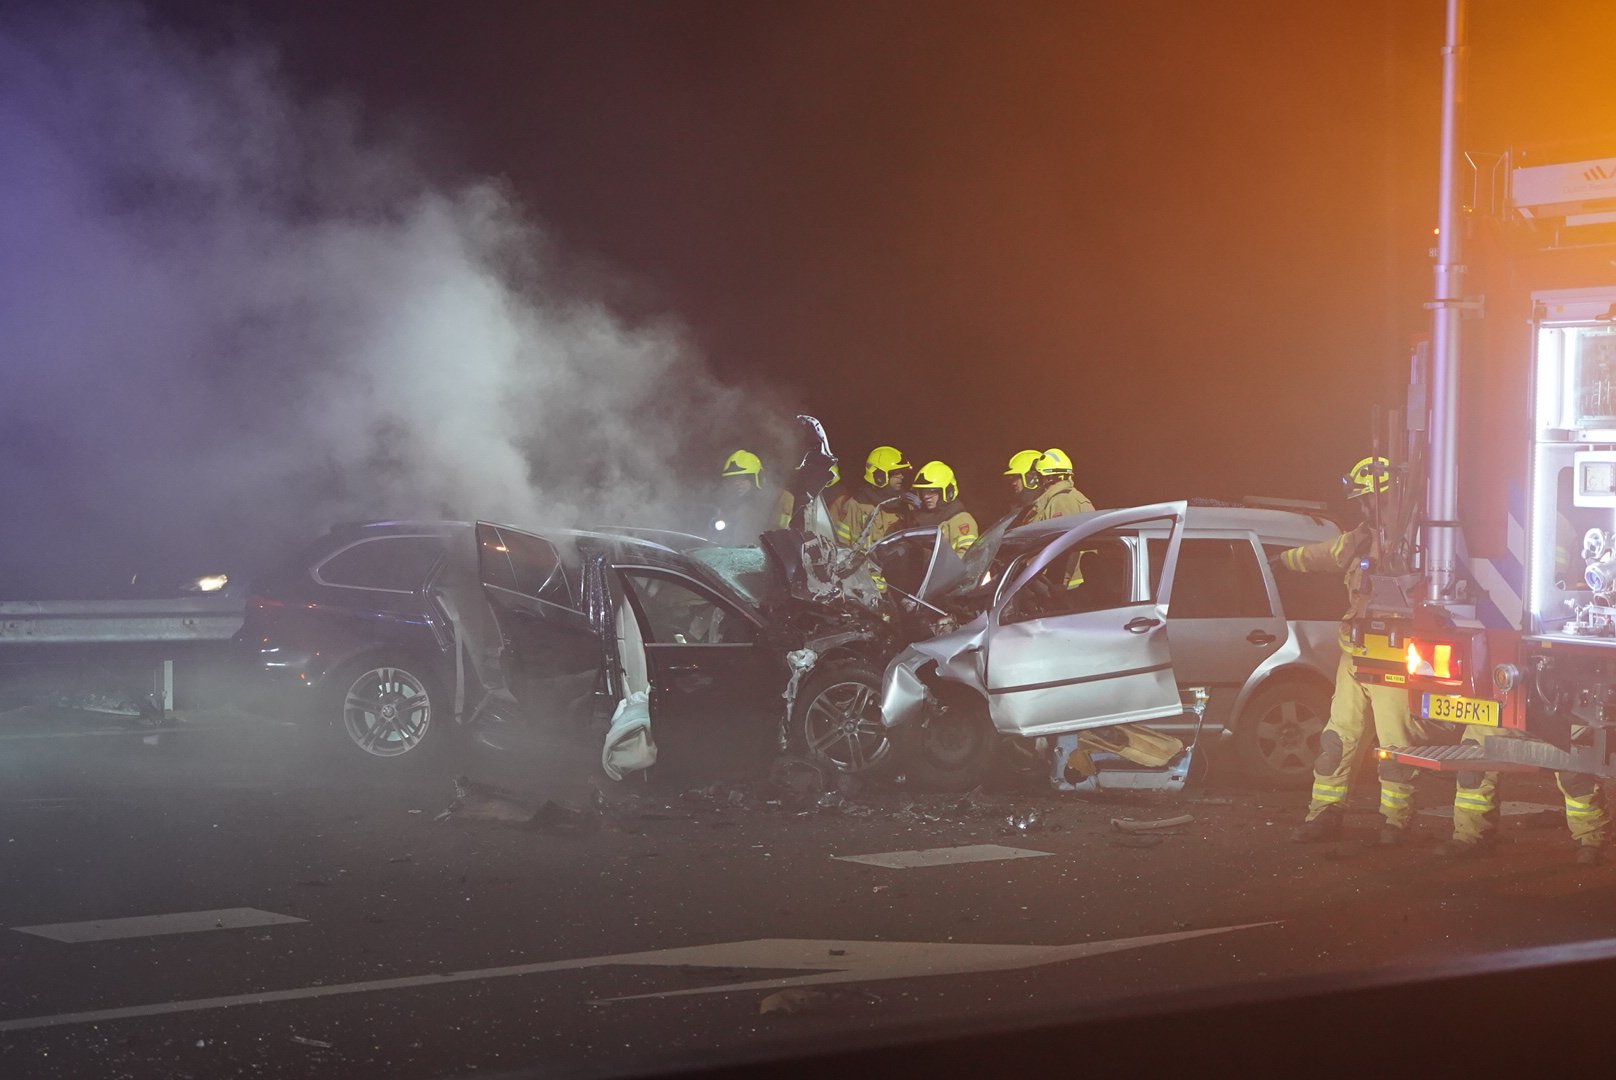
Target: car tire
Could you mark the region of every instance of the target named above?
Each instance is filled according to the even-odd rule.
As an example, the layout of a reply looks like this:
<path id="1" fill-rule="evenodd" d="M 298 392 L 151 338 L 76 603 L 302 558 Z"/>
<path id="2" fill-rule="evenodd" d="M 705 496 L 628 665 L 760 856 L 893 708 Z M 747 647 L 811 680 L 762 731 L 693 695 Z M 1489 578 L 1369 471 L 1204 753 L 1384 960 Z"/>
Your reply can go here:
<path id="1" fill-rule="evenodd" d="M 1266 786 L 1290 789 L 1305 788 L 1311 781 L 1314 762 L 1319 752 L 1319 741 L 1329 717 L 1330 695 L 1323 687 L 1300 681 L 1287 681 L 1270 685 L 1258 691 L 1241 711 L 1236 723 L 1232 742 L 1238 766 L 1246 778 Z"/>
<path id="2" fill-rule="evenodd" d="M 881 674 L 860 661 L 844 660 L 819 666 L 802 682 L 793 704 L 789 736 L 797 752 L 844 775 L 876 776 L 890 769 L 894 759 L 892 738 L 883 725 L 880 712 Z"/>
<path id="3" fill-rule="evenodd" d="M 325 714 L 340 741 L 369 760 L 394 763 L 423 761 L 437 756 L 449 742 L 453 707 L 437 678 L 415 659 L 382 654 L 351 663 L 328 676 Z"/>
<path id="4" fill-rule="evenodd" d="M 906 735 L 904 761 L 909 777 L 916 787 L 938 792 L 966 792 L 984 784 L 993 769 L 1001 739 L 990 719 L 985 701 L 969 690 L 944 686 L 935 691 L 942 708 L 929 711 L 924 723 Z"/>

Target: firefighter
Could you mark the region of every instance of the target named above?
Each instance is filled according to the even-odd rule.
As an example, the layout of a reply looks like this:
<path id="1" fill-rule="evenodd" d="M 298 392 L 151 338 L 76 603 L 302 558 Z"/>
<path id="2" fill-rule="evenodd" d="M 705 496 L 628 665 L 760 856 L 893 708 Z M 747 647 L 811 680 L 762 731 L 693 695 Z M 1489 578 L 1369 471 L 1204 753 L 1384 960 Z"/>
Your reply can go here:
<path id="1" fill-rule="evenodd" d="M 913 467 L 899 450 L 890 446 L 877 446 L 868 455 L 862 480 L 850 481 L 848 494 L 840 501 L 839 512 L 835 518 L 838 541 L 847 546 L 858 544 L 862 535 L 865 546 L 871 544 L 889 532 L 902 526 L 904 515 L 900 507 L 893 506 L 877 509 L 879 504 L 904 493 Z M 870 527 L 869 535 L 863 536 L 866 526 Z"/>
<path id="2" fill-rule="evenodd" d="M 1463 771 L 1458 774 L 1454 803 L 1454 826 L 1451 838 L 1435 848 L 1437 857 L 1450 860 L 1465 859 L 1490 852 L 1495 845 L 1499 814 L 1498 791 L 1499 774 Z M 1556 772 L 1555 779 L 1564 801 L 1567 825 L 1576 850 L 1576 861 L 1581 864 L 1601 863 L 1609 821 L 1603 792 L 1596 778 L 1587 774 Z M 1500 733 L 1490 728 L 1484 732 L 1468 726 L 1463 741 L 1479 743 L 1487 736 L 1497 737 Z"/>
<path id="3" fill-rule="evenodd" d="M 963 554 L 978 539 L 979 531 L 976 520 L 958 501 L 959 489 L 953 470 L 941 461 L 933 460 L 922 466 L 916 473 L 910 486 L 920 499 L 920 508 L 911 512 L 908 524 L 913 527 L 941 527 L 944 539 L 957 554 Z"/>
<path id="4" fill-rule="evenodd" d="M 838 467 L 832 463 L 829 467 L 830 479 L 821 493 L 821 498 L 832 521 L 836 522 L 841 500 L 846 494 L 839 484 L 840 476 Z M 787 486 L 781 489 L 774 506 L 774 520 L 776 528 L 789 528 L 797 499 Z"/>
<path id="5" fill-rule="evenodd" d="M 1013 524 L 1018 526 L 1094 510 L 1094 504 L 1075 487 L 1072 478 L 1073 467 L 1070 457 L 1062 449 L 1052 448 L 1041 453 L 1031 468 L 1032 484 L 1025 473 L 1012 483 L 1020 485 L 1023 490 L 1035 492 L 1032 501 L 1026 505 Z M 1065 573 L 1065 587 L 1070 590 L 1079 587 L 1083 582 L 1081 563 L 1084 552 L 1080 551 L 1069 557 Z M 1012 469 L 1023 456 L 1024 452 L 1011 459 Z"/>
<path id="6" fill-rule="evenodd" d="M 1036 496 L 1016 521 L 1017 526 L 1096 509 L 1094 504 L 1074 486 L 1072 460 L 1063 450 L 1052 448 L 1042 453 L 1031 469 L 1037 478 L 1034 487 L 1026 488 L 1027 479 L 1024 473 L 1019 481 L 1027 490 L 1036 490 Z M 1023 455 L 1019 454 L 1011 460 L 1013 465 Z"/>
<path id="7" fill-rule="evenodd" d="M 1362 754 L 1367 752 L 1372 728 L 1381 746 L 1418 746 L 1426 741 L 1425 723 L 1409 714 L 1407 693 L 1402 687 L 1359 684 L 1354 678 L 1350 646 L 1351 621 L 1362 614 L 1369 598 L 1368 569 L 1380 560 L 1379 544 L 1372 526 L 1376 498 L 1385 495 L 1392 485 L 1389 464 L 1383 457 L 1366 457 L 1354 465 L 1346 480 L 1349 498 L 1355 500 L 1365 519 L 1352 531 L 1329 540 L 1287 549 L 1276 560 L 1288 571 L 1344 573 L 1350 607 L 1340 626 L 1342 650 L 1329 717 L 1315 765 L 1311 800 L 1304 823 L 1292 832 L 1291 839 L 1299 843 L 1334 841 L 1341 833 L 1351 774 Z M 1380 836 L 1381 844 L 1396 845 L 1406 840 L 1413 812 L 1415 767 L 1386 760 L 1379 764 L 1380 810 L 1384 820 Z"/>
<path id="8" fill-rule="evenodd" d="M 753 542 L 775 513 L 763 491 L 763 468 L 759 455 L 744 449 L 738 449 L 728 456 L 721 471 L 716 513 L 708 529 L 734 538 L 737 543 Z"/>
<path id="9" fill-rule="evenodd" d="M 1040 479 L 1035 467 L 1043 455 L 1042 451 L 1028 449 L 1017 452 L 1011 456 L 1004 474 L 1008 479 L 1010 494 L 1018 507 L 1027 505 L 1037 496 Z"/>

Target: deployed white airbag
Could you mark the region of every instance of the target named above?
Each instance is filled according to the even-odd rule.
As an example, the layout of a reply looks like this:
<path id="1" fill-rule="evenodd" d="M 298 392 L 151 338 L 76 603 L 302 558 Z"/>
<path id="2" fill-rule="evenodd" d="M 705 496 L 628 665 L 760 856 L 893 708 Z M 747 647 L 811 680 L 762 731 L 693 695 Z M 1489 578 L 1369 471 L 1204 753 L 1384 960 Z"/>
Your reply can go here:
<path id="1" fill-rule="evenodd" d="M 644 770 L 656 764 L 657 750 L 651 735 L 648 693 L 642 690 L 633 693 L 619 701 L 606 736 L 602 756 L 602 768 L 613 781 L 621 781 L 626 773 Z"/>

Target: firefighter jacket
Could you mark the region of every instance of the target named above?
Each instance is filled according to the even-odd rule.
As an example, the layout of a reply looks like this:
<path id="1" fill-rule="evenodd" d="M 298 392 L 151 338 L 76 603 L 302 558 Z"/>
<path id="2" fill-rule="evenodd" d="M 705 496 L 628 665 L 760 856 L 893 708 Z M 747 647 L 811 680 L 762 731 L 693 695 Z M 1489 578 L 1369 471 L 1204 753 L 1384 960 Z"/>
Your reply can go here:
<path id="1" fill-rule="evenodd" d="M 791 491 L 782 489 L 776 497 L 771 515 L 773 520 L 769 528 L 789 528 L 796 501 Z"/>
<path id="2" fill-rule="evenodd" d="M 957 500 L 941 502 L 935 510 L 929 511 L 923 509 L 912 511 L 905 527 L 942 527 L 944 539 L 957 554 L 963 554 L 978 538 L 980 531 L 975 518 Z"/>
<path id="3" fill-rule="evenodd" d="M 1073 514 L 1095 510 L 1094 503 L 1077 490 L 1071 479 L 1062 478 L 1049 484 L 1040 490 L 1031 505 L 1026 508 L 1016 522 L 1018 526 Z"/>
<path id="4" fill-rule="evenodd" d="M 1296 572 L 1343 572 L 1348 595 L 1348 610 L 1342 620 L 1343 642 L 1348 640 L 1353 620 L 1363 615 L 1371 595 L 1369 571 L 1378 561 L 1379 553 L 1372 529 L 1364 524 L 1331 540 L 1320 541 L 1285 550 L 1277 558 L 1285 569 Z"/>
<path id="5" fill-rule="evenodd" d="M 878 504 L 891 496 L 891 492 L 873 488 L 860 480 L 850 483 L 848 494 L 833 514 L 839 543 L 850 547 L 857 544 L 871 518 L 875 516 L 876 522 L 863 542 L 868 547 L 888 533 L 904 527 L 904 516 L 896 505 L 877 510 Z"/>

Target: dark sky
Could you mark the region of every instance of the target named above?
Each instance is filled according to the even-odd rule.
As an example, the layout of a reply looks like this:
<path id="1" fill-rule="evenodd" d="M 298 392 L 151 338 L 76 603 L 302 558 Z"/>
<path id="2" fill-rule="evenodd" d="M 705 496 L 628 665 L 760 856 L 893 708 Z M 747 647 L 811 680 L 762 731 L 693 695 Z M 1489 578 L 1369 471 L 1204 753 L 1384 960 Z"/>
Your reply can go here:
<path id="1" fill-rule="evenodd" d="M 359 98 L 376 124 L 417 127 L 445 171 L 501 175 L 574 256 L 596 261 L 628 309 L 679 316 L 724 378 L 787 387 L 795 403 L 823 417 L 844 459 L 891 441 L 919 461 L 941 456 L 963 475 L 966 499 L 996 505 L 1001 462 L 1018 448 L 1063 445 L 1077 459 L 1079 485 L 1103 506 L 1183 495 L 1323 497 L 1366 442 L 1370 402 L 1394 399 L 1430 284 L 1443 4 L 1433 0 L 988 3 L 902 2 L 477 3 L 160 4 L 165 16 L 210 27 L 244 26 L 276 43 L 299 81 Z M 1616 131 L 1609 63 L 1616 4 L 1479 0 L 1472 6 L 1472 147 L 1491 150 Z"/>

